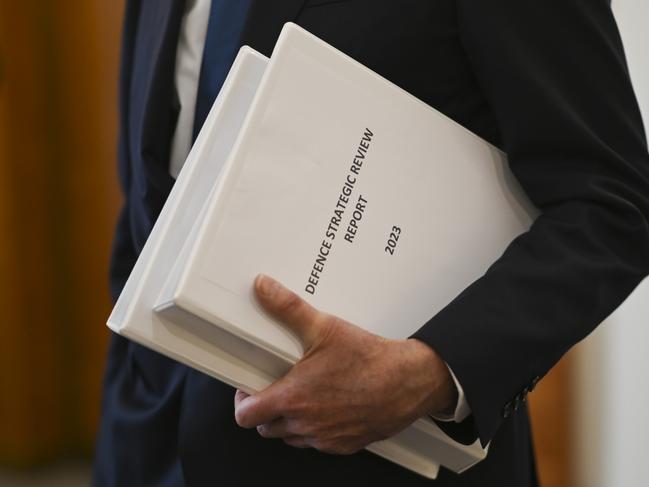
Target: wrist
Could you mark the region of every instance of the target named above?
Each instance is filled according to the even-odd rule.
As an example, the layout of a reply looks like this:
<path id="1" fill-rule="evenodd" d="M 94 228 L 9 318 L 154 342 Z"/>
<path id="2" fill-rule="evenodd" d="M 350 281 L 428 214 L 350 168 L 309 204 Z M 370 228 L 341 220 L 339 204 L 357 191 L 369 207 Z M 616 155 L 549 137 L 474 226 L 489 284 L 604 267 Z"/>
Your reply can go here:
<path id="1" fill-rule="evenodd" d="M 415 372 L 423 390 L 423 399 L 418 409 L 421 416 L 434 415 L 453 416 L 458 401 L 458 392 L 450 372 L 446 364 L 434 349 L 419 339 L 407 339 L 416 368 Z"/>

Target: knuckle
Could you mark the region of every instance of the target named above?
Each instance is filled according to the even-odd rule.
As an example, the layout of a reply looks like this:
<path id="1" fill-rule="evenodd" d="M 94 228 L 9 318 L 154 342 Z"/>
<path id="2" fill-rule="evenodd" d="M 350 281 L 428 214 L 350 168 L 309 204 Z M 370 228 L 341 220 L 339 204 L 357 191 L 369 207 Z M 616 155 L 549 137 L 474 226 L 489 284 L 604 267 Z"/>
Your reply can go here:
<path id="1" fill-rule="evenodd" d="M 263 424 L 262 425 L 258 425 L 256 429 L 260 436 L 265 437 L 263 438 L 268 438 L 272 437 L 270 429 L 267 425 Z"/>
<path id="2" fill-rule="evenodd" d="M 298 403 L 298 394 L 296 393 L 294 388 L 289 385 L 280 389 L 274 399 L 276 407 L 281 411 L 288 413 L 294 412 Z"/>
<path id="3" fill-rule="evenodd" d="M 333 445 L 332 446 L 332 450 L 333 448 L 335 454 L 340 455 L 350 455 L 358 451 L 353 445 L 347 444 L 343 442 L 337 442 Z"/>
<path id="4" fill-rule="evenodd" d="M 323 312 L 319 312 L 315 315 L 314 319 L 317 325 L 323 330 L 327 332 L 331 332 L 340 325 L 342 321 L 339 317 L 332 314 L 327 313 Z"/>
<path id="5" fill-rule="evenodd" d="M 244 424 L 245 418 L 245 414 L 240 411 L 239 409 L 235 409 L 235 421 L 239 427 L 245 427 Z"/>
<path id="6" fill-rule="evenodd" d="M 313 447 L 321 452 L 336 455 L 351 455 L 363 449 L 347 441 L 336 439 L 322 439 L 316 438 L 312 443 Z"/>
<path id="7" fill-rule="evenodd" d="M 308 413 L 311 408 L 312 399 L 302 389 L 298 384 L 290 383 L 276 396 L 276 405 L 280 411 L 282 411 L 286 417 L 287 416 L 298 418 L 302 418 Z"/>
<path id="8" fill-rule="evenodd" d="M 331 343 L 335 340 L 341 328 L 341 324 L 343 323 L 342 319 L 336 316 L 328 314 L 319 313 L 316 319 L 319 332 L 314 343 L 315 346 L 323 346 L 324 344 Z"/>
<path id="9" fill-rule="evenodd" d="M 317 437 L 319 431 L 317 425 L 310 421 L 300 422 L 296 423 L 296 432 L 304 436 Z"/>
<path id="10" fill-rule="evenodd" d="M 336 315 L 331 314 L 327 314 L 324 318 L 324 322 L 328 332 L 331 335 L 342 332 L 348 328 L 349 324 L 346 320 Z"/>
<path id="11" fill-rule="evenodd" d="M 351 455 L 356 453 L 360 451 L 361 449 L 362 448 L 352 445 L 347 445 L 342 449 L 341 454 L 344 455 Z"/>
<path id="12" fill-rule="evenodd" d="M 314 442 L 314 448 L 322 452 L 330 454 L 337 454 L 337 445 L 333 442 L 329 440 L 316 439 Z"/>
<path id="13" fill-rule="evenodd" d="M 318 438 L 319 432 L 316 424 L 311 420 L 307 418 L 298 418 L 290 420 L 290 430 L 292 434 L 310 438 L 314 439 L 314 440 Z"/>
<path id="14" fill-rule="evenodd" d="M 290 425 L 290 430 L 291 434 L 295 435 L 304 436 L 311 436 L 312 431 L 309 427 L 308 423 L 301 421 L 292 421 Z"/>
<path id="15" fill-rule="evenodd" d="M 327 446 L 326 442 L 316 438 L 315 438 L 310 442 L 312 447 L 319 451 L 326 452 L 327 450 Z"/>
<path id="16" fill-rule="evenodd" d="M 289 438 L 284 438 L 283 440 L 287 445 L 298 448 L 309 448 L 309 444 L 302 438 L 296 437 L 291 437 Z"/>
<path id="17" fill-rule="evenodd" d="M 337 442 L 334 443 L 329 446 L 330 452 L 337 455 L 341 455 L 344 454 L 345 450 L 345 446 Z"/>
<path id="18" fill-rule="evenodd" d="M 244 409 L 240 408 L 235 410 L 235 420 L 238 426 L 245 428 L 250 428 L 254 426 L 251 422 L 250 414 Z"/>
<path id="19" fill-rule="evenodd" d="M 327 448 L 327 452 L 334 455 L 342 455 L 343 453 L 343 447 L 340 446 L 336 444 L 332 445 Z"/>

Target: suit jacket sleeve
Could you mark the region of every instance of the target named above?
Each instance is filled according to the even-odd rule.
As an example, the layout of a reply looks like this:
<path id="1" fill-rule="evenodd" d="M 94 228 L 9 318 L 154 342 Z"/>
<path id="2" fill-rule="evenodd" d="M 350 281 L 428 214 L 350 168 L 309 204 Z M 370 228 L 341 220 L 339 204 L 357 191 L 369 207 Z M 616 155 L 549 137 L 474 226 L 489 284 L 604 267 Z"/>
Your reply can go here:
<path id="1" fill-rule="evenodd" d="M 453 370 L 462 385 L 473 414 L 472 420 L 484 445 L 493 437 L 504 417 L 509 416 L 540 377 L 544 375 L 571 346 L 583 338 L 611 313 L 649 272 L 649 160 L 643 126 L 629 76 L 620 37 L 607 0 L 458 0 L 458 22 L 461 39 L 478 81 L 498 121 L 503 148 L 508 154 L 511 169 L 541 213 L 529 231 L 514 240 L 487 272 L 412 335 L 434 347 Z"/>

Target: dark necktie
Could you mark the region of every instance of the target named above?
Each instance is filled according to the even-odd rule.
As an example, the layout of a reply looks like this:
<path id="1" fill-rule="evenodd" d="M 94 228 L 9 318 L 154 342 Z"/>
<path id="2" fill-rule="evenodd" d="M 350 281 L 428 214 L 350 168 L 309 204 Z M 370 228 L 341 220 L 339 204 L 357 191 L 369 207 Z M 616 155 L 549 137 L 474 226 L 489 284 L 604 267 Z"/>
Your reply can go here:
<path id="1" fill-rule="evenodd" d="M 221 88 L 240 46 L 241 37 L 247 16 L 252 0 L 212 0 L 198 86 L 193 131 L 193 141 L 199 132 L 216 97 Z"/>

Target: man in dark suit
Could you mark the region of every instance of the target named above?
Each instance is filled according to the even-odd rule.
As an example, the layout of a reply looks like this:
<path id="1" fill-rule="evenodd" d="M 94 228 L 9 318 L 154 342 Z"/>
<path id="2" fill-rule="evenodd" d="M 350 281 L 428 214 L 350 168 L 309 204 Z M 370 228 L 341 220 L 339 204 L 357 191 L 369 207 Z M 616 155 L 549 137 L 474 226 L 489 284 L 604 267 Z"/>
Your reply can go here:
<path id="1" fill-rule="evenodd" d="M 297 23 L 509 153 L 510 168 L 542 213 L 530 230 L 513 241 L 490 269 L 409 339 L 384 349 L 350 324 L 333 319 L 281 288 L 273 294 L 261 292 L 263 280 L 256 281 L 259 299 L 305 339 L 314 352 L 292 372 L 291 379 L 251 397 L 238 393 L 228 386 L 115 335 L 109 353 L 95 472 L 96 485 L 255 485 L 266 481 L 288 485 L 510 486 L 521 487 L 537 485 L 525 396 L 561 356 L 617 307 L 649 271 L 649 158 L 641 118 L 631 85 L 617 28 L 607 0 L 438 0 L 250 0 L 242 16 L 222 25 L 236 26 L 233 46 L 210 58 L 207 51 L 225 45 L 207 43 L 204 68 L 224 72 L 239 45 L 247 44 L 269 56 L 284 21 Z M 174 59 L 184 2 L 168 0 L 130 0 L 127 5 L 122 58 L 119 169 L 126 200 L 117 228 L 111 272 L 112 297 L 117 297 L 174 181 L 168 173 L 170 142 L 179 113 L 173 85 Z M 360 449 L 368 442 L 406 425 L 413 414 L 436 414 L 454 404 L 454 392 L 446 363 L 463 389 L 472 414 L 449 428 L 451 435 L 473 437 L 490 446 L 488 458 L 460 476 L 442 469 L 434 483 Z M 326 370 L 341 359 L 341 347 L 353 351 L 383 350 L 364 373 L 371 378 L 363 392 L 350 386 L 360 367 L 352 361 L 332 379 Z M 397 379 L 405 366 L 421 371 L 414 385 Z M 363 409 L 354 419 L 344 408 L 347 403 Z M 302 384 L 309 395 L 296 396 L 295 384 Z M 413 360 L 395 350 L 412 351 Z"/>

